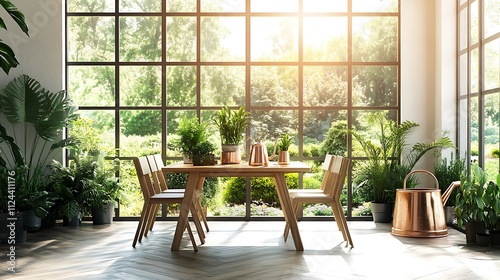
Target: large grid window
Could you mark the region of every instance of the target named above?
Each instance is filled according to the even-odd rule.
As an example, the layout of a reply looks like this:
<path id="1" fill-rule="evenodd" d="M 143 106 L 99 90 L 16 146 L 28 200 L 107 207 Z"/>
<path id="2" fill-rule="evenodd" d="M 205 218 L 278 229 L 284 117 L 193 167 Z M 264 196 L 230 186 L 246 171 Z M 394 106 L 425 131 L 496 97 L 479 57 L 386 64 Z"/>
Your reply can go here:
<path id="1" fill-rule="evenodd" d="M 327 151 L 348 156 L 355 162 L 364 159 L 360 151 L 353 151 L 350 137 L 346 134 L 327 134 L 333 129 L 362 128 L 369 112 L 384 110 L 395 120 L 399 119 L 400 99 L 400 17 L 399 0 L 105 0 L 68 0 L 66 17 L 67 37 L 67 88 L 70 96 L 80 108 L 81 116 L 89 119 L 93 127 L 99 131 L 101 149 L 108 151 L 109 159 L 120 158 L 120 178 L 128 193 L 120 205 L 120 216 L 136 216 L 140 214 L 142 198 L 131 159 L 144 154 L 160 153 L 167 162 L 181 160 L 181 153 L 173 147 L 179 121 L 185 117 L 197 117 L 213 131 L 210 141 L 221 143 L 211 118 L 224 104 L 236 109 L 243 105 L 251 114 L 251 124 L 247 131 L 246 150 L 256 139 L 272 141 L 286 131 L 294 136 L 291 151 L 292 160 L 301 160 L 311 165 L 314 172 L 318 172 L 317 164 Z M 211 210 L 212 215 L 250 217 L 264 210 L 250 206 L 257 198 L 257 188 L 247 180 L 243 211 Z M 342 199 L 348 219 L 360 215 L 357 209 L 364 203 L 355 195 L 350 177 Z M 293 178 L 299 187 L 316 187 L 321 174 L 315 173 Z M 223 179 L 215 197 L 221 200 L 229 182 Z M 328 150 L 325 145 L 328 136 L 330 145 Z"/>
<path id="2" fill-rule="evenodd" d="M 466 157 L 469 164 L 476 162 L 485 170 L 492 180 L 500 170 L 500 140 L 500 16 L 500 0 L 458 0 L 458 38 L 457 42 L 458 54 L 458 68 L 459 130 L 459 147 L 462 156 Z"/>

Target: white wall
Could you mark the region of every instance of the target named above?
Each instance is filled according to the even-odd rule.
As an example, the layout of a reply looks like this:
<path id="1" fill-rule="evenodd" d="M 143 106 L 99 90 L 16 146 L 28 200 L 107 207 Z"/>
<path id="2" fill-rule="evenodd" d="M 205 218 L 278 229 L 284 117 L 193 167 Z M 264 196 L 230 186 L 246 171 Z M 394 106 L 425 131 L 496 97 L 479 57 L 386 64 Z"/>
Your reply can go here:
<path id="1" fill-rule="evenodd" d="M 2 71 L 0 74 L 0 88 L 4 88 L 6 84 L 14 78 L 22 74 L 26 74 L 34 78 L 40 82 L 43 87 L 51 91 L 58 91 L 64 88 L 64 82 L 63 71 L 64 67 L 63 46 L 63 0 L 11 0 L 21 12 L 23 12 L 28 22 L 30 38 L 22 32 L 11 18 L 2 10 L 2 17 L 6 22 L 8 31 L 1 31 L 0 36 L 4 42 L 8 44 L 13 49 L 20 64 L 17 68 L 12 68 L 8 76 Z"/>
<path id="2" fill-rule="evenodd" d="M 402 120 L 411 120 L 420 124 L 413 134 L 409 142 L 429 142 L 438 138 L 444 130 L 451 130 L 449 136 L 455 140 L 455 125 L 456 121 L 455 94 L 456 87 L 455 62 L 455 10 L 455 0 L 401 0 L 401 34 L 402 38 L 401 49 L 401 112 Z M 423 168 L 432 170 L 433 158 L 428 155 L 416 168 Z"/>

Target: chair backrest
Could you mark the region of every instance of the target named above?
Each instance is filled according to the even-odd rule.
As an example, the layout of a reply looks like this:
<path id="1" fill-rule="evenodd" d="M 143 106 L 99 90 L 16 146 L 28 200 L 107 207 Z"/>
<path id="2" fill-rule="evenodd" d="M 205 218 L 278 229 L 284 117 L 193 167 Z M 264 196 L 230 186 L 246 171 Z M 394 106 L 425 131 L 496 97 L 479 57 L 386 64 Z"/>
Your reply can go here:
<path id="1" fill-rule="evenodd" d="M 143 194 L 145 199 L 147 199 L 154 195 L 154 188 L 151 179 L 151 170 L 148 162 L 146 157 L 138 157 L 133 159 L 133 160 L 136 170 L 137 175 L 141 188 Z"/>
<path id="2" fill-rule="evenodd" d="M 350 159 L 340 156 L 327 155 L 325 159 L 326 164 L 322 165 L 325 170 L 324 176 L 322 184 L 323 192 L 332 198 L 339 199 L 345 182 L 345 178 L 350 164 Z"/>
<path id="3" fill-rule="evenodd" d="M 153 156 L 156 162 L 158 169 L 160 169 L 160 170 L 165 166 L 162 158 L 160 154 L 154 154 Z"/>
<path id="4" fill-rule="evenodd" d="M 147 161 L 151 170 L 151 177 L 153 181 L 153 184 L 155 193 L 160 193 L 167 189 L 165 179 L 162 171 L 160 167 L 159 169 L 156 161 L 154 155 L 148 155 L 147 157 L 146 155 Z"/>

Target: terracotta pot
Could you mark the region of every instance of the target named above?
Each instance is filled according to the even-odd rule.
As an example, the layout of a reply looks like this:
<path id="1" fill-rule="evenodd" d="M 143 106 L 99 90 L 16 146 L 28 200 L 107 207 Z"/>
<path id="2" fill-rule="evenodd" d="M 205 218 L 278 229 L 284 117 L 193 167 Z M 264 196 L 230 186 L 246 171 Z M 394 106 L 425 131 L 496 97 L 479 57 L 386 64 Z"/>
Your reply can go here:
<path id="1" fill-rule="evenodd" d="M 241 161 L 242 155 L 241 157 L 241 152 L 240 145 L 222 145 L 221 149 L 222 149 L 221 159 L 221 163 L 224 164 L 239 164 Z"/>

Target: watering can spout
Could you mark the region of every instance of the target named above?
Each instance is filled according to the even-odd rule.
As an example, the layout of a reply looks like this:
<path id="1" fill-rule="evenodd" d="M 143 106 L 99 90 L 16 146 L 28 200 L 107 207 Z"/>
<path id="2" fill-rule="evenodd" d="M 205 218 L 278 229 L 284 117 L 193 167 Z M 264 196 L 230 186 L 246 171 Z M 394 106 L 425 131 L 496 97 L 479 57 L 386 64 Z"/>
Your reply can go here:
<path id="1" fill-rule="evenodd" d="M 443 206 L 444 205 L 445 205 L 447 201 L 451 195 L 453 191 L 455 188 L 460 186 L 460 181 L 456 181 L 452 182 L 442 195 Z"/>

